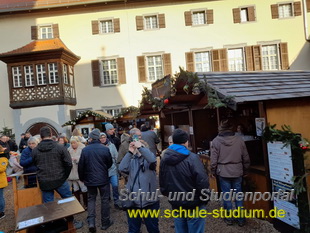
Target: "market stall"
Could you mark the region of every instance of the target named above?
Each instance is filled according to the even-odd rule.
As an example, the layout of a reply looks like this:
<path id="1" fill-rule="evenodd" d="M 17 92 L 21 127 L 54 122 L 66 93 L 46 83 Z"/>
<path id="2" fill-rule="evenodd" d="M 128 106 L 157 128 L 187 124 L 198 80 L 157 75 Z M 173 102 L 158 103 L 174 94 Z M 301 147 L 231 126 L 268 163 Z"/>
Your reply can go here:
<path id="1" fill-rule="evenodd" d="M 157 97 L 155 102 L 151 97 L 147 98 L 160 112 L 160 120 L 162 131 L 162 137 L 164 141 L 170 136 L 176 127 L 186 130 L 190 135 L 190 145 L 193 152 L 200 152 L 204 155 L 208 155 L 210 143 L 217 134 L 218 125 L 221 119 L 228 118 L 234 122 L 236 127 L 241 125 L 243 129 L 242 136 L 246 144 L 251 160 L 250 170 L 245 187 L 245 191 L 260 192 L 272 192 L 272 181 L 270 177 L 267 144 L 263 137 L 263 130 L 267 124 L 275 124 L 279 127 L 284 124 L 292 126 L 295 132 L 300 133 L 306 138 L 310 138 L 310 125 L 304 122 L 309 122 L 310 118 L 309 112 L 310 108 L 310 72 L 289 71 L 283 72 L 233 72 L 221 73 L 217 72 L 199 73 L 193 73 L 182 71 L 172 78 L 164 95 Z M 255 203 L 246 202 L 245 206 L 249 209 L 263 209 L 266 213 L 274 206 L 274 202 L 261 200 Z M 163 87 L 156 85 L 155 89 Z M 309 179 L 307 185 L 309 191 Z M 305 164 L 310 162 L 306 159 Z"/>
<path id="2" fill-rule="evenodd" d="M 102 123 L 106 122 L 110 122 L 114 120 L 113 116 L 105 112 L 101 111 L 94 111 L 88 110 L 81 113 L 80 114 L 69 121 L 63 124 L 62 127 L 67 126 L 72 126 L 72 131 L 76 128 L 80 130 L 80 131 L 83 135 L 84 138 L 88 138 L 89 133 L 90 133 L 93 128 L 97 128 L 101 130 L 101 131 L 105 131 L 104 130 Z"/>

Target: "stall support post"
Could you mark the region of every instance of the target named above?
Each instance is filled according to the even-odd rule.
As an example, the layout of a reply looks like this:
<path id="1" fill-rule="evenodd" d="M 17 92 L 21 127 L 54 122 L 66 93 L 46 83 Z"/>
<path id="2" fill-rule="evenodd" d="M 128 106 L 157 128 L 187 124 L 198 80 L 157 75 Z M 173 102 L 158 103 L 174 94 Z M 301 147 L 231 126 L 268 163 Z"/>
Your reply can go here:
<path id="1" fill-rule="evenodd" d="M 262 137 L 261 144 L 262 142 L 263 161 L 264 159 L 265 174 L 268 190 L 265 190 L 270 192 L 272 189 L 272 184 L 270 178 L 269 164 L 267 148 L 267 143 Z M 265 118 L 265 122 L 269 122 L 267 120 L 267 116 L 265 107 L 264 102 L 261 101 L 259 102 L 258 103 L 259 117 L 261 118 Z M 268 204 L 269 210 L 273 208 L 273 205 L 271 201 L 269 201 Z"/>
<path id="2" fill-rule="evenodd" d="M 193 121 L 193 115 L 191 107 L 188 108 L 189 119 L 190 133 L 190 137 L 192 149 L 192 150 L 195 154 L 197 152 L 195 140 L 193 125 L 194 124 Z"/>

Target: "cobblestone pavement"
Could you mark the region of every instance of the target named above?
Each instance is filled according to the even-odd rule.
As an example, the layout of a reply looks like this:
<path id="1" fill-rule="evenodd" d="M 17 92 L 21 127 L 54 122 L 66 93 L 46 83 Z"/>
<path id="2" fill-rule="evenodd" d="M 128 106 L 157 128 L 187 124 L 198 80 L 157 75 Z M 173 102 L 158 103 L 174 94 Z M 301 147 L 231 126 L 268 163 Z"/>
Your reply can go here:
<path id="1" fill-rule="evenodd" d="M 247 224 L 243 227 L 239 227 L 238 225 L 228 226 L 224 223 L 222 219 L 218 219 L 207 217 L 206 222 L 205 232 L 229 233 L 240 232 L 254 232 L 273 233 L 278 231 L 273 228 L 272 224 L 267 221 L 262 220 L 258 219 L 248 219 Z M 5 188 L 6 212 L 6 217 L 0 221 L 0 231 L 7 233 L 13 233 L 15 228 L 15 219 L 13 206 L 14 204 L 13 200 L 13 196 L 12 183 L 9 186 Z M 97 205 L 97 232 L 118 233 L 127 233 L 127 222 L 126 213 L 120 210 L 116 210 L 111 202 L 111 218 L 115 223 L 108 230 L 104 231 L 100 230 L 100 218 L 99 213 L 100 205 Z M 161 218 L 160 217 L 159 222 L 160 232 L 167 233 L 174 232 L 173 225 L 173 219 Z M 88 233 L 88 228 L 86 222 L 87 212 L 85 212 L 75 216 L 76 220 L 82 220 L 84 223 L 84 227 L 76 231 L 79 233 Z M 166 198 L 161 198 L 160 209 L 169 209 L 170 206 Z M 210 211 L 216 208 L 220 208 L 220 203 L 216 202 L 210 202 L 207 207 L 207 210 Z M 142 225 L 141 232 L 144 233 L 148 233 L 144 225 Z M 96 201 L 99 203 L 99 200 Z"/>

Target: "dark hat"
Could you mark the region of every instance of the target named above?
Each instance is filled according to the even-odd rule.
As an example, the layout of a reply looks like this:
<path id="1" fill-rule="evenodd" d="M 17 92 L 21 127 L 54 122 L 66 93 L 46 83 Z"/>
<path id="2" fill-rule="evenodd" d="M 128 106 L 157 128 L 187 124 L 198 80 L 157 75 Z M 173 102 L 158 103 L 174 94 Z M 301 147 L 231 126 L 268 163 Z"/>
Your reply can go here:
<path id="1" fill-rule="evenodd" d="M 124 130 L 120 125 L 118 128 L 118 131 L 123 131 Z"/>
<path id="2" fill-rule="evenodd" d="M 181 129 L 177 129 L 175 130 L 174 131 L 172 136 L 172 140 L 174 144 L 182 144 L 186 143 L 189 139 L 188 133 Z"/>
<path id="3" fill-rule="evenodd" d="M 99 140 L 100 136 L 100 132 L 99 129 L 96 128 L 92 130 L 89 135 L 89 138 L 91 138 L 95 140 Z"/>
<path id="4" fill-rule="evenodd" d="M 219 132 L 230 131 L 234 130 L 233 129 L 233 125 L 231 121 L 227 119 L 225 119 L 221 121 L 219 126 L 218 129 Z"/>

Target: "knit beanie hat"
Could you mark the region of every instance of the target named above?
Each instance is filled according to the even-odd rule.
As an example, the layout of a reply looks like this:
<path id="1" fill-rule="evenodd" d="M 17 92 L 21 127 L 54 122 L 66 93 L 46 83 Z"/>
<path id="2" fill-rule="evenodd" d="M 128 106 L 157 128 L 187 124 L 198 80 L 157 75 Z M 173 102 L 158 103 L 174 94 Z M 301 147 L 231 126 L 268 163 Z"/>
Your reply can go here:
<path id="1" fill-rule="evenodd" d="M 108 124 L 105 124 L 106 131 L 110 130 L 111 129 L 116 128 L 110 123 L 106 123 Z"/>
<path id="2" fill-rule="evenodd" d="M 219 133 L 223 132 L 232 131 L 233 129 L 233 124 L 227 119 L 225 119 L 221 121 L 219 126 L 218 129 Z"/>
<path id="3" fill-rule="evenodd" d="M 177 129 L 173 131 L 172 139 L 174 144 L 182 144 L 186 143 L 189 139 L 188 133 L 181 129 Z"/>
<path id="4" fill-rule="evenodd" d="M 92 130 L 89 135 L 89 138 L 91 138 L 95 140 L 99 140 L 100 136 L 100 132 L 99 129 L 96 128 Z"/>

